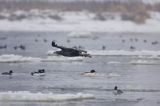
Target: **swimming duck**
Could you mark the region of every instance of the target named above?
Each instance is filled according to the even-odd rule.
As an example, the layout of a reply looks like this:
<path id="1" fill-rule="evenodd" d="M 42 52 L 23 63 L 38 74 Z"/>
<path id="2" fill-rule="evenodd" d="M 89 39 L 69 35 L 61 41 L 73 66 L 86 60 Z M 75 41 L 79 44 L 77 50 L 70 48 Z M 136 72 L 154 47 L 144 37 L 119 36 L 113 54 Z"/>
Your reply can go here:
<path id="1" fill-rule="evenodd" d="M 154 45 L 158 44 L 158 41 L 154 41 L 153 43 L 152 41 L 152 45 Z"/>
<path id="2" fill-rule="evenodd" d="M 144 43 L 147 43 L 147 40 L 143 40 Z"/>
<path id="3" fill-rule="evenodd" d="M 102 49 L 103 50 L 107 49 L 106 48 L 103 44 Z"/>
<path id="4" fill-rule="evenodd" d="M 134 46 L 130 46 L 131 51 L 132 50 L 136 49 Z"/>
<path id="5" fill-rule="evenodd" d="M 89 76 L 95 76 L 96 75 L 96 71 L 94 70 L 92 70 L 89 72 L 82 73 L 82 75 Z"/>
<path id="6" fill-rule="evenodd" d="M 122 42 L 125 43 L 125 41 L 126 40 L 122 39 Z"/>
<path id="7" fill-rule="evenodd" d="M 27 48 L 23 45 L 21 45 L 18 47 L 22 50 L 25 50 Z"/>
<path id="8" fill-rule="evenodd" d="M 4 75 L 12 75 L 13 71 L 11 69 L 9 72 L 4 72 L 0 74 Z"/>
<path id="9" fill-rule="evenodd" d="M 31 72 L 31 75 L 34 76 L 44 76 L 45 74 L 45 70 L 44 69 L 40 69 L 36 72 Z"/>
<path id="10" fill-rule="evenodd" d="M 119 95 L 123 93 L 123 91 L 117 88 L 119 87 L 115 86 L 114 89 L 113 94 L 115 95 Z"/>
<path id="11" fill-rule="evenodd" d="M 43 39 L 43 40 L 46 44 L 47 40 L 47 39 Z"/>

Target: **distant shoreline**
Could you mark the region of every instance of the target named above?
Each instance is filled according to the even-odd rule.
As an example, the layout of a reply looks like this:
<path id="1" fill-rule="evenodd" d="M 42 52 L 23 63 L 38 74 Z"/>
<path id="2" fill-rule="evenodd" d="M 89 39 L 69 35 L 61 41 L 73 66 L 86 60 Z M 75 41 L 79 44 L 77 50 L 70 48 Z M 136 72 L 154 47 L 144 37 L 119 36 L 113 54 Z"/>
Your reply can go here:
<path id="1" fill-rule="evenodd" d="M 9 0 L 0 0 L 0 31 L 55 31 L 53 32 L 60 31 L 66 31 L 73 32 L 71 31 L 90 32 L 109 32 L 113 33 L 117 32 L 124 33 L 151 33 L 160 33 L 160 3 L 152 4 L 146 4 L 141 1 L 128 2 L 112 1 L 104 1 L 100 2 L 90 1 L 87 2 L 83 1 L 63 2 L 53 1 L 55 2 L 29 1 L 19 1 L 17 2 Z"/>

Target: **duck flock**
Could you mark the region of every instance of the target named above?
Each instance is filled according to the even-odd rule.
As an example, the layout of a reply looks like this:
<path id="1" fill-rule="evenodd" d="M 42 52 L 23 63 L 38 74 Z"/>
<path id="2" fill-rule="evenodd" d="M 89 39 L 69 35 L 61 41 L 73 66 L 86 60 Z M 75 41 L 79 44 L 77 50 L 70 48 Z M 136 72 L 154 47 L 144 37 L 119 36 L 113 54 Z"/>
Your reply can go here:
<path id="1" fill-rule="evenodd" d="M 39 77 L 44 76 L 47 75 L 44 73 L 46 73 L 45 69 L 38 69 L 38 71 L 31 72 L 30 75 L 33 76 L 41 76 Z M 96 76 L 97 72 L 93 69 L 91 71 L 82 73 L 81 75 L 92 77 L 90 76 Z M 115 86 L 113 90 L 113 94 L 115 95 L 119 95 L 123 93 L 123 91 L 117 88 L 119 87 Z M 13 71 L 13 70 L 8 71 L 10 72 L 2 72 L 1 75 L 6 76 L 12 76 L 14 72 Z"/>

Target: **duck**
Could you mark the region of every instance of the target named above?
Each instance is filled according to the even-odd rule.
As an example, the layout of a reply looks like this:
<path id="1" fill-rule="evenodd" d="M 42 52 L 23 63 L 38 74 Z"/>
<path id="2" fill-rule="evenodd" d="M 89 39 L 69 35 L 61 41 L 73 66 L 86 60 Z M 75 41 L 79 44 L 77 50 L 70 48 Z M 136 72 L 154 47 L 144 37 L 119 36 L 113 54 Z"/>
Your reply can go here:
<path id="1" fill-rule="evenodd" d="M 70 39 L 67 39 L 67 43 L 70 43 L 71 42 Z"/>
<path id="2" fill-rule="evenodd" d="M 102 49 L 103 50 L 107 49 L 106 48 L 103 44 Z"/>
<path id="3" fill-rule="evenodd" d="M 125 43 L 125 41 L 126 40 L 122 39 L 122 42 Z"/>
<path id="4" fill-rule="evenodd" d="M 95 76 L 96 75 L 96 71 L 94 70 L 92 70 L 89 72 L 82 73 L 82 75 L 89 76 Z"/>
<path id="5" fill-rule="evenodd" d="M 152 45 L 154 45 L 158 44 L 158 41 L 154 41 L 153 43 L 152 41 Z"/>
<path id="6" fill-rule="evenodd" d="M 47 39 L 43 39 L 43 40 L 46 44 L 47 40 Z"/>
<path id="7" fill-rule="evenodd" d="M 119 87 L 115 86 L 114 89 L 113 94 L 115 95 L 119 95 L 123 93 L 123 91 L 117 88 Z"/>
<path id="8" fill-rule="evenodd" d="M 31 72 L 31 75 L 34 76 L 44 76 L 45 74 L 45 70 L 44 69 L 40 69 L 36 72 Z"/>
<path id="9" fill-rule="evenodd" d="M 16 51 L 18 49 L 25 50 L 27 48 L 23 45 L 18 45 L 20 46 L 15 46 L 13 47 Z"/>
<path id="10" fill-rule="evenodd" d="M 27 48 L 23 45 L 21 45 L 18 47 L 22 50 L 25 50 Z"/>
<path id="11" fill-rule="evenodd" d="M 7 45 L 0 45 L 0 49 L 6 49 L 7 47 Z"/>
<path id="12" fill-rule="evenodd" d="M 38 42 L 38 39 L 35 39 L 35 42 Z"/>
<path id="13" fill-rule="evenodd" d="M 4 75 L 12 75 L 13 71 L 11 69 L 9 72 L 4 72 L 0 74 Z"/>
<path id="14" fill-rule="evenodd" d="M 143 40 L 144 43 L 147 43 L 147 40 Z"/>
<path id="15" fill-rule="evenodd" d="M 131 51 L 132 50 L 136 49 L 134 46 L 130 46 Z"/>
<path id="16" fill-rule="evenodd" d="M 139 41 L 137 40 L 139 39 L 135 38 L 135 42 Z"/>

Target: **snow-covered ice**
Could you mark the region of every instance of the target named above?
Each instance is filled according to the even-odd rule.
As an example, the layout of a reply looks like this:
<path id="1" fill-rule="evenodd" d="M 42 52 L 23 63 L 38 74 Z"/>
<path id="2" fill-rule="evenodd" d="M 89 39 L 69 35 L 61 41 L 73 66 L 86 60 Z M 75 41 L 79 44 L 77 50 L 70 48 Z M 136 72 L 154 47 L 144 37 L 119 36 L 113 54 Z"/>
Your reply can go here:
<path id="1" fill-rule="evenodd" d="M 130 32 L 134 33 L 139 32 L 157 33 L 160 32 L 159 28 L 160 26 L 160 22 L 159 18 L 160 14 L 155 12 L 151 12 L 151 18 L 146 21 L 146 23 L 142 24 L 137 24 L 133 22 L 129 21 L 124 21 L 116 17 L 118 17 L 116 14 L 114 19 L 108 19 L 104 21 L 96 20 L 94 20 L 94 18 L 95 14 L 88 12 L 85 11 L 81 12 L 59 12 L 54 12 L 49 10 L 45 10 L 45 15 L 43 11 L 40 12 L 40 11 L 33 10 L 28 13 L 23 11 L 18 11 L 13 14 L 19 15 L 22 14 L 26 16 L 29 15 L 33 16 L 32 17 L 30 20 L 30 18 L 26 18 L 22 20 L 18 20 L 10 21 L 7 19 L 0 20 L 0 30 L 3 31 L 62 31 L 77 32 L 81 32 L 81 35 L 86 35 L 86 34 L 90 36 L 91 34 L 91 32 L 109 32 L 113 33 L 120 32 Z M 48 15 L 57 15 L 63 19 L 61 20 L 55 20 L 48 17 Z M 7 17 L 9 16 L 9 14 L 5 12 L 0 13 Z M 42 16 L 45 18 L 40 18 Z M 70 36 L 74 35 L 72 34 L 72 32 Z"/>

